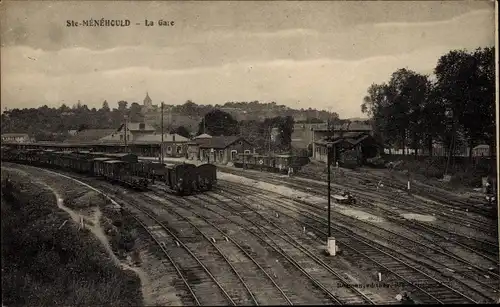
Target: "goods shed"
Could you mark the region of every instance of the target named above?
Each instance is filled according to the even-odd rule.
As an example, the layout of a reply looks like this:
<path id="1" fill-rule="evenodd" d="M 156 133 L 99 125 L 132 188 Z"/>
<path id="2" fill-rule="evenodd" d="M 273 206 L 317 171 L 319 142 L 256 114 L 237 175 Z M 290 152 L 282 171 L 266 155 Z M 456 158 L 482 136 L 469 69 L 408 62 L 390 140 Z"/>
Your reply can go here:
<path id="1" fill-rule="evenodd" d="M 376 141 L 370 134 L 361 132 L 348 132 L 341 134 L 337 134 L 331 137 L 327 137 L 315 142 L 315 150 L 313 154 L 313 159 L 317 161 L 327 162 L 328 145 L 332 145 L 332 163 L 338 162 L 341 164 L 355 164 L 360 165 L 365 163 L 366 159 L 374 157 L 379 153 L 379 145 Z"/>

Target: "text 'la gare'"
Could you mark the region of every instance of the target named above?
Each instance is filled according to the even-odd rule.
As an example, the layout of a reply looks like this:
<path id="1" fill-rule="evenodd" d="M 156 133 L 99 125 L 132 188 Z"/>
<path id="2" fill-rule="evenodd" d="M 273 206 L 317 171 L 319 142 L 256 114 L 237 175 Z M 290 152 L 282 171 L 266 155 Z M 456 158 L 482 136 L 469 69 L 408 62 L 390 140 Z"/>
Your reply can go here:
<path id="1" fill-rule="evenodd" d="M 157 25 L 162 26 L 174 26 L 174 21 L 162 20 L 161 18 L 157 23 Z M 146 19 L 145 22 L 145 26 L 154 26 L 155 24 L 155 22 L 154 21 L 150 21 Z"/>

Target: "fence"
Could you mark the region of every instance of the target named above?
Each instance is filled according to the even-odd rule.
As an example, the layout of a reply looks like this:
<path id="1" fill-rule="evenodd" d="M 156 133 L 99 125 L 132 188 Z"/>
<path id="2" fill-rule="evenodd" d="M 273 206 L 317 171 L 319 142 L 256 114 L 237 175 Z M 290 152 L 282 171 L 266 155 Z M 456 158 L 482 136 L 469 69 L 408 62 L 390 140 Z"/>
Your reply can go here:
<path id="1" fill-rule="evenodd" d="M 429 150 L 425 149 L 418 149 L 416 150 L 412 148 L 406 148 L 406 152 L 403 152 L 403 149 L 397 149 L 399 150 L 393 149 L 390 150 L 386 148 L 384 150 L 384 154 L 395 155 L 408 155 L 415 156 L 415 151 L 417 151 L 417 156 L 429 156 Z M 432 152 L 432 156 L 437 157 L 448 157 L 449 152 L 446 148 L 436 147 L 438 148 L 433 148 Z M 458 157 L 469 157 L 469 148 L 458 148 L 453 152 L 453 156 Z M 477 150 L 477 151 L 473 149 L 472 153 L 473 157 L 489 157 L 489 150 Z"/>

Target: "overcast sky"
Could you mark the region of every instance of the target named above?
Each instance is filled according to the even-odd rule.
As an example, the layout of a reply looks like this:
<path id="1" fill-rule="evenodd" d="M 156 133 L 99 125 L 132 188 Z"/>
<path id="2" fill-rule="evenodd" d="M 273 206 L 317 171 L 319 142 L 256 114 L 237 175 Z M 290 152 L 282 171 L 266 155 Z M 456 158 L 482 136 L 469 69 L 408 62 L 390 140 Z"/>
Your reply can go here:
<path id="1" fill-rule="evenodd" d="M 180 104 L 189 99 L 200 104 L 221 104 L 227 101 L 274 101 L 294 108 L 311 107 L 335 111 L 342 117 L 361 116 L 360 105 L 369 85 L 386 81 L 396 69 L 406 67 L 422 73 L 431 73 L 439 57 L 453 49 L 472 49 L 495 45 L 494 2 L 406 2 L 223 2 L 90 2 L 13 2 L 2 3 L 1 38 L 1 96 L 2 108 L 72 105 L 78 101 L 99 108 L 106 99 L 113 108 L 119 100 L 142 102 L 147 90 L 154 103 Z M 79 21 L 92 19 L 130 19 L 131 27 L 65 27 L 68 19 Z M 175 21 L 174 27 L 158 27 L 158 19 Z M 155 27 L 144 27 L 144 19 L 155 21 Z"/>

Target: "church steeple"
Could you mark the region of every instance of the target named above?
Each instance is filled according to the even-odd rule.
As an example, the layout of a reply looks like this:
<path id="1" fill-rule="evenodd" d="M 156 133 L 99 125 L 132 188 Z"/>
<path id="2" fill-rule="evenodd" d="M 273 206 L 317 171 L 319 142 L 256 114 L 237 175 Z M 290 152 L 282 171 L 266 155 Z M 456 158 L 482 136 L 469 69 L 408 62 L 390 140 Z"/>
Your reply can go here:
<path id="1" fill-rule="evenodd" d="M 144 105 L 150 107 L 152 106 L 152 101 L 150 97 L 149 96 L 148 91 L 144 100 Z"/>

